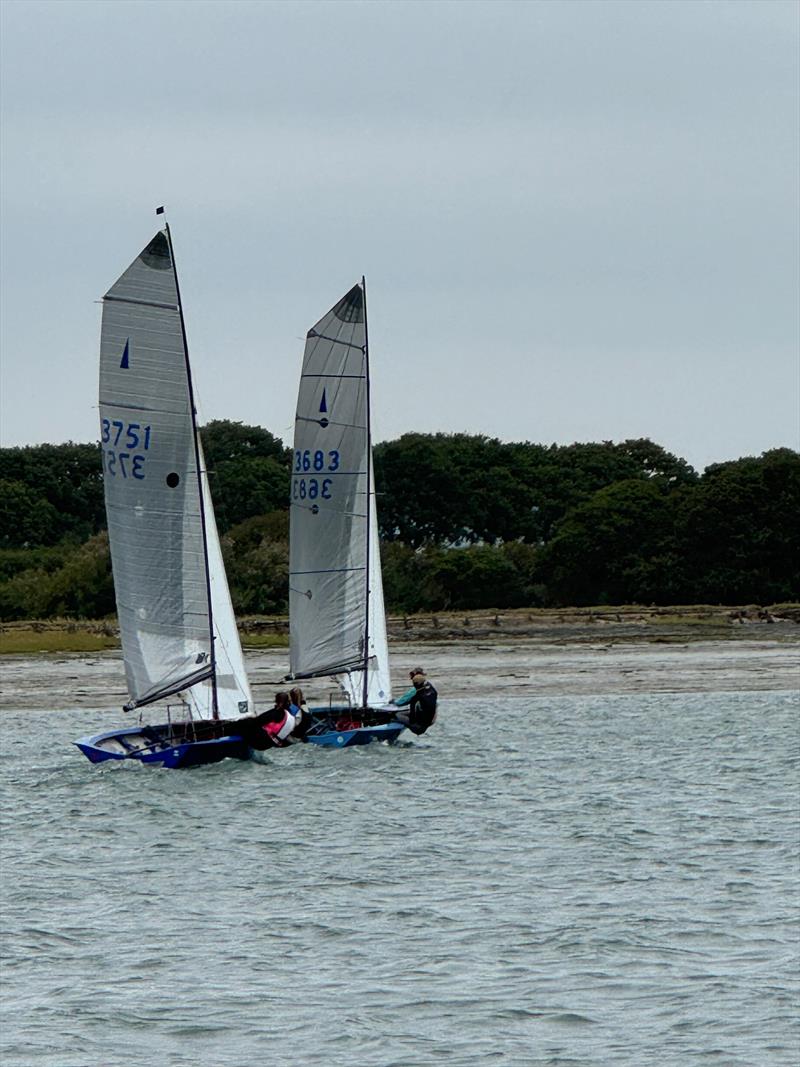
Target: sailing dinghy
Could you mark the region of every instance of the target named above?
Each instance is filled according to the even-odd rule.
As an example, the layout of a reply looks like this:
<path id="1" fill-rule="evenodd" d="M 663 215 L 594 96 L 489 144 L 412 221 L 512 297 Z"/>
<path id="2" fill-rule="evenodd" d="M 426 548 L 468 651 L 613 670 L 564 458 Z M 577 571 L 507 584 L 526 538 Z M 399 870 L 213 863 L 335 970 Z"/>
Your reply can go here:
<path id="1" fill-rule="evenodd" d="M 161 702 L 160 713 L 168 721 L 153 725 L 140 724 L 77 740 L 75 744 L 91 761 L 126 760 L 172 768 L 216 762 L 228 756 L 248 758 L 248 745 L 237 732 L 237 720 L 252 712 L 252 701 L 225 573 L 197 425 L 184 322 L 169 226 L 160 231 L 105 295 L 103 302 L 100 366 L 100 418 L 106 512 L 121 639 L 129 699 L 123 710 L 131 711 Z"/>
<path id="2" fill-rule="evenodd" d="M 319 745 L 343 747 L 379 740 L 395 741 L 405 727 L 392 719 L 389 663 L 371 449 L 369 361 L 365 286 L 363 278 L 307 333 L 295 424 L 290 507 L 290 670 L 289 681 L 333 676 L 338 686 L 337 697 L 326 706 L 311 707 L 311 725 L 305 739 Z"/>

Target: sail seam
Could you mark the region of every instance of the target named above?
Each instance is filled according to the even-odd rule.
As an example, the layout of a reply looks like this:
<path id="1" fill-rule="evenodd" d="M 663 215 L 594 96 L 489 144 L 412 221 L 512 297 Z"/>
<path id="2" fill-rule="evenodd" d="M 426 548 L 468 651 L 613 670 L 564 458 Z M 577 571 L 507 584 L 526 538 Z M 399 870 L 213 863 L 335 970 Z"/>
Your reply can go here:
<path id="1" fill-rule="evenodd" d="M 101 397 L 99 402 L 109 408 L 149 412 L 173 414 L 173 412 L 162 409 L 150 407 L 146 407 L 141 405 L 120 403 L 107 400 Z"/>
<path id="2" fill-rule="evenodd" d="M 312 379 L 328 378 L 337 380 L 342 379 L 352 379 L 363 380 L 366 376 L 362 374 L 350 374 L 328 373 L 320 372 L 318 373 L 305 373 L 301 374 L 301 379 L 309 378 Z M 355 347 L 359 346 L 351 346 Z"/>
<path id="3" fill-rule="evenodd" d="M 299 472 L 293 471 L 293 477 L 301 477 L 306 476 L 319 478 L 323 476 L 327 479 L 344 476 L 362 476 L 366 474 L 366 470 L 343 470 L 318 472 L 312 469 L 311 470 Z M 356 495 L 365 495 L 366 490 L 362 490 Z"/>
<path id="4" fill-rule="evenodd" d="M 331 428 L 363 430 L 366 428 L 359 424 L 346 422 L 335 420 L 329 420 L 327 425 Z M 320 419 L 310 416 L 306 416 L 298 415 L 296 421 L 301 422 L 320 424 Z M 301 472 L 305 474 L 310 472 Z M 293 472 L 295 475 L 297 472 Z"/>
<path id="5" fill-rule="evenodd" d="M 366 568 L 362 567 L 354 567 L 320 570 L 296 571 L 289 571 L 290 576 L 310 575 L 319 574 L 351 573 L 357 573 L 362 571 Z"/>

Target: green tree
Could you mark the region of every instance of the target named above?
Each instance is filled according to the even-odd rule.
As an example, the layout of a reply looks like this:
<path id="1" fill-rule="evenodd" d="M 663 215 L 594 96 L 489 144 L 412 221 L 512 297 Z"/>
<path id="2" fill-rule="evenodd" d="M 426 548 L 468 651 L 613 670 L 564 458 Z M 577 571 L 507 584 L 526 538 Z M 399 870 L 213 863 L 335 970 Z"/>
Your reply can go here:
<path id="1" fill-rule="evenodd" d="M 229 530 L 222 540 L 222 550 L 235 611 L 240 614 L 285 614 L 288 609 L 288 512 L 280 511 L 251 518 Z"/>
<path id="2" fill-rule="evenodd" d="M 690 466 L 648 439 L 621 442 L 577 443 L 567 446 L 553 445 L 546 449 L 525 444 L 508 446 L 516 450 L 518 467 L 530 488 L 533 501 L 535 534 L 525 538 L 545 543 L 551 539 L 558 524 L 577 506 L 587 501 L 599 490 L 618 482 L 633 480 L 651 481 L 671 490 L 696 483 L 697 474 Z"/>
<path id="3" fill-rule="evenodd" d="M 100 446 L 70 443 L 60 445 L 41 445 L 0 449 L 0 481 L 21 483 L 38 499 L 44 501 L 57 514 L 40 544 L 52 544 L 64 539 L 81 541 L 102 529 L 105 523 Z M 21 529 L 28 523 L 27 513 L 30 509 L 30 498 L 17 494 L 6 502 L 3 521 L 14 521 L 13 507 L 17 506 L 16 520 Z M 3 543 L 16 544 L 34 543 L 28 537 Z M 53 512 L 43 509 L 38 514 L 52 516 Z"/>
<path id="4" fill-rule="evenodd" d="M 429 544 L 458 544 L 511 539 L 524 535 L 529 529 L 533 496 L 530 488 L 517 472 L 514 453 L 497 440 L 477 435 L 457 434 L 406 434 L 396 441 L 383 443 L 375 447 L 375 476 L 382 536 L 388 539 L 396 538 L 413 547 Z"/>
<path id="5" fill-rule="evenodd" d="M 648 439 L 643 439 L 629 439 L 611 446 L 618 454 L 632 461 L 637 474 L 644 477 L 660 479 L 672 485 L 694 485 L 698 480 L 697 472 L 684 460 L 667 451 L 661 446 Z"/>
<path id="6" fill-rule="evenodd" d="M 218 528 L 225 531 L 249 518 L 283 508 L 288 509 L 290 454 L 279 440 L 266 430 L 225 420 L 216 420 L 204 427 L 200 433 L 209 474 L 209 480 Z"/>
<path id="7" fill-rule="evenodd" d="M 74 546 L 62 543 L 56 546 L 48 547 L 0 549 L 0 582 L 6 581 L 22 572 L 33 568 L 41 570 L 47 573 L 51 573 L 63 565 L 67 556 L 76 550 Z"/>
<path id="8" fill-rule="evenodd" d="M 398 542 L 383 543 L 381 550 L 385 598 L 388 610 L 406 612 L 523 607 L 538 602 L 538 592 L 535 587 L 535 548 L 518 542 L 513 542 L 497 546 L 471 545 L 455 548 L 432 546 L 414 550 Z"/>
<path id="9" fill-rule="evenodd" d="M 19 571 L 0 585 L 0 618 L 5 620 L 62 616 L 74 618 L 100 618 L 114 613 L 115 605 L 107 534 L 102 532 L 83 544 L 67 551 L 58 567 L 51 566 L 53 559 L 42 559 L 41 553 L 31 553 L 33 566 Z"/>
<path id="10" fill-rule="evenodd" d="M 200 434 L 207 463 L 212 468 L 221 462 L 255 458 L 274 459 L 280 462 L 288 462 L 289 451 L 285 449 L 280 439 L 261 427 L 248 425 L 228 420 L 213 420 L 201 428 Z"/>
<path id="11" fill-rule="evenodd" d="M 694 491 L 683 500 L 679 516 L 678 537 L 687 568 L 687 601 L 722 603 L 772 603 L 800 598 L 800 453 L 784 448 L 766 452 L 759 458 L 750 457 L 709 467 Z"/>
<path id="12" fill-rule="evenodd" d="M 670 581 L 675 582 L 674 567 L 679 563 L 675 548 L 674 519 L 674 499 L 663 484 L 636 479 L 630 479 L 601 488 L 587 501 L 574 508 L 559 524 L 552 539 L 540 554 L 539 575 L 548 592 L 549 601 L 563 605 L 582 605 L 635 602 L 663 602 L 664 571 L 670 572 Z"/>
<path id="13" fill-rule="evenodd" d="M 65 562 L 64 566 L 53 574 L 48 590 L 49 600 L 48 614 L 78 618 L 101 618 L 115 613 L 116 607 L 107 532 L 103 531 L 82 545 Z"/>
<path id="14" fill-rule="evenodd" d="M 693 483 L 698 477 L 688 464 L 647 439 L 547 447 L 527 442 L 505 443 L 479 435 L 455 434 L 407 434 L 395 441 L 382 443 L 374 451 L 382 536 L 396 538 L 412 546 L 525 540 L 530 543 L 545 543 L 567 513 L 605 486 L 631 479 L 657 482 L 672 490 Z"/>
<path id="15" fill-rule="evenodd" d="M 210 476 L 210 484 L 215 513 L 219 529 L 225 531 L 252 517 L 265 514 L 281 508 L 288 509 L 288 471 L 285 465 L 273 459 L 257 457 L 219 462 Z"/>
<path id="16" fill-rule="evenodd" d="M 52 545 L 61 539 L 62 529 L 57 510 L 43 497 L 19 480 L 0 480 L 0 546 L 5 548 Z"/>

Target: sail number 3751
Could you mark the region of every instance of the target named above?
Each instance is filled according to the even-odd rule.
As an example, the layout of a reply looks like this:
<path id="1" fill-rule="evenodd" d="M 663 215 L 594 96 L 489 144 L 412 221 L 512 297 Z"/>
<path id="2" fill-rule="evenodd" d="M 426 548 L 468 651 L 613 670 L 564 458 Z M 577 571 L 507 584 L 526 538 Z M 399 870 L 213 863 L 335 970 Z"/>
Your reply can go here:
<path id="1" fill-rule="evenodd" d="M 101 440 L 103 447 L 103 459 L 104 471 L 111 476 L 132 477 L 141 480 L 145 478 L 145 461 L 146 457 L 143 453 L 149 450 L 150 445 L 151 427 L 138 424 L 103 418 L 101 422 Z"/>

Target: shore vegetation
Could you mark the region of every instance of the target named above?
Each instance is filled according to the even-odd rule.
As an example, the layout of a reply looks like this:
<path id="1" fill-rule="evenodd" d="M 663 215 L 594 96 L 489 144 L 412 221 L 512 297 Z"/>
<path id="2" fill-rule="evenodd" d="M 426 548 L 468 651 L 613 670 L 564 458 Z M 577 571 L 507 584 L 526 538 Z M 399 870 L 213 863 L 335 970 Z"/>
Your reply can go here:
<path id="1" fill-rule="evenodd" d="M 506 443 L 477 434 L 413 434 L 375 446 L 375 467 L 386 605 L 390 614 L 403 615 L 587 608 L 619 604 L 670 605 L 767 605 L 800 600 L 800 453 L 783 448 L 710 466 L 703 473 L 648 439 L 559 446 L 526 442 Z M 113 617 L 115 606 L 104 506 L 99 444 L 64 444 L 0 449 L 0 621 L 66 619 L 74 621 Z M 267 429 L 217 420 L 201 430 L 234 608 L 238 616 L 284 616 L 288 607 L 288 492 L 291 452 Z"/>
<path id="2" fill-rule="evenodd" d="M 390 645 L 451 642 L 502 643 L 531 640 L 541 643 L 563 644 L 636 642 L 681 643 L 709 640 L 744 640 L 797 641 L 800 636 L 800 602 L 761 606 L 722 607 L 715 605 L 672 606 L 659 608 L 630 605 L 553 609 L 544 608 L 388 615 L 387 626 Z M 23 620 L 0 623 L 0 654 L 63 653 L 93 653 L 121 647 L 115 618 L 100 620 L 79 620 L 59 618 L 44 620 Z M 286 615 L 254 616 L 239 617 L 238 626 L 243 647 L 247 650 L 289 648 L 289 621 Z"/>

